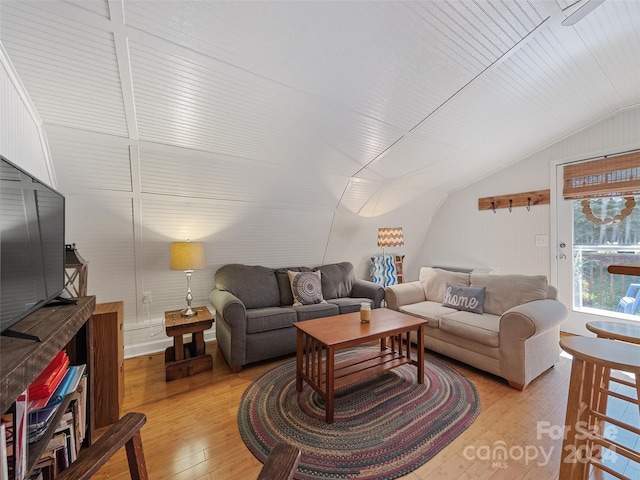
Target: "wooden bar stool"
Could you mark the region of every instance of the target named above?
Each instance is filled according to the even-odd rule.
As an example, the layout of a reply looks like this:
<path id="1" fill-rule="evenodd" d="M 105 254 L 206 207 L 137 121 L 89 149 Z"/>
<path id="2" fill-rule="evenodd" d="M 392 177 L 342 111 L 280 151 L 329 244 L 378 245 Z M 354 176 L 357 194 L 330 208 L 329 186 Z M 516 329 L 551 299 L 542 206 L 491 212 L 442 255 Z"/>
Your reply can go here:
<path id="1" fill-rule="evenodd" d="M 607 321 L 594 321 L 586 323 L 586 328 L 597 335 L 600 338 L 604 338 L 623 341 L 640 345 L 640 325 L 636 325 L 619 322 Z"/>
<path id="2" fill-rule="evenodd" d="M 617 340 L 640 345 L 640 325 L 635 325 L 621 322 L 603 321 L 594 321 L 586 323 L 586 328 L 590 331 L 594 333 L 600 338 L 605 338 L 613 340 Z M 632 382 L 618 378 L 608 378 L 604 381 L 610 381 L 633 388 L 637 388 L 638 380 L 637 375 Z M 607 397 L 604 398 L 603 408 L 606 412 L 606 403 Z M 610 374 L 610 370 L 604 373 Z M 639 409 L 640 412 L 640 404 Z"/>
<path id="3" fill-rule="evenodd" d="M 610 390 L 609 386 L 610 370 L 614 369 L 635 374 L 637 379 L 640 374 L 640 347 L 632 344 L 601 338 L 575 337 L 561 338 L 560 343 L 561 348 L 573 356 L 565 422 L 565 428 L 559 480 L 586 480 L 589 474 L 589 464 L 620 479 L 629 479 L 601 462 L 603 447 L 640 464 L 640 452 L 617 442 L 604 436 L 603 421 L 620 428 L 640 436 L 640 428 L 636 425 L 631 425 L 606 414 L 606 397 L 612 396 L 640 407 L 640 386 L 636 383 L 636 399 Z"/>

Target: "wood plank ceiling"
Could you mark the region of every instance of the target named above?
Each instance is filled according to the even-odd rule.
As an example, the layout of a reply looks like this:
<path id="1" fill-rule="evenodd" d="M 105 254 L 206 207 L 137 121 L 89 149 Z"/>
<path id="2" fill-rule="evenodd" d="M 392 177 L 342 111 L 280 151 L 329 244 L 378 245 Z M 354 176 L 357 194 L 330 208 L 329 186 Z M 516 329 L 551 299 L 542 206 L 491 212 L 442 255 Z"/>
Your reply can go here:
<path id="1" fill-rule="evenodd" d="M 216 162 L 217 194 L 240 200 L 256 200 L 259 184 L 269 177 L 285 190 L 303 177 L 309 191 L 329 189 L 328 203 L 368 216 L 387 211 L 424 192 L 446 195 L 616 111 L 640 103 L 640 3 L 636 0 L 607 0 L 574 27 L 561 27 L 560 22 L 585 2 L 529 0 L 388 2 L 267 1 L 263 2 L 98 0 L 59 1 L 3 0 L 0 4 L 0 40 L 38 111 L 53 142 L 67 131 L 103 134 L 128 139 L 141 145 L 141 177 L 145 191 L 164 188 L 160 180 L 163 168 L 170 170 L 176 151 L 192 172 L 206 172 L 209 160 L 192 152 L 209 152 L 225 159 Z M 110 175 L 114 188 L 131 188 L 124 163 L 122 176 Z M 203 175 L 185 173 L 183 184 L 197 186 Z"/>

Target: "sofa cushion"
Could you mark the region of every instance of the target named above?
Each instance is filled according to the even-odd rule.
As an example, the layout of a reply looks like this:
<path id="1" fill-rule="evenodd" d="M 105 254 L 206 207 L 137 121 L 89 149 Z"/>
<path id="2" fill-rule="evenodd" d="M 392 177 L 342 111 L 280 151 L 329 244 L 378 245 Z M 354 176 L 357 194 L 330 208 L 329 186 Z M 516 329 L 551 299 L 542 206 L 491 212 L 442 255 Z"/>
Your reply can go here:
<path id="1" fill-rule="evenodd" d="M 280 295 L 280 306 L 291 306 L 294 302 L 288 271 L 301 272 L 306 272 L 313 271 L 308 267 L 301 267 L 279 268 L 275 269 L 275 272 Z"/>
<path id="2" fill-rule="evenodd" d="M 345 297 L 349 297 L 356 278 L 353 266 L 350 262 L 340 262 L 342 263 L 331 264 L 320 266 L 314 269 L 321 272 L 322 290 L 323 296 L 325 300 Z"/>
<path id="3" fill-rule="evenodd" d="M 298 321 L 302 321 L 330 316 L 338 315 L 340 312 L 338 306 L 330 303 L 325 303 L 319 304 L 304 305 L 293 307 L 297 314 Z"/>
<path id="4" fill-rule="evenodd" d="M 546 276 L 542 275 L 524 275 L 514 274 L 500 275 L 478 274 L 471 273 L 471 287 L 486 287 L 484 307 L 484 312 L 496 315 L 501 315 L 506 311 L 516 306 L 533 301 L 547 298 L 548 281 Z"/>
<path id="5" fill-rule="evenodd" d="M 454 308 L 457 310 L 467 311 L 478 314 L 482 314 L 483 312 L 484 296 L 486 287 L 477 288 L 469 287 L 460 287 L 446 283 L 445 297 L 443 302 L 443 306 Z"/>
<path id="6" fill-rule="evenodd" d="M 266 307 L 268 308 L 247 309 L 246 313 L 247 319 L 246 330 L 248 334 L 263 332 L 283 328 L 291 327 L 297 320 L 297 315 L 295 310 L 291 308 L 275 307 Z"/>
<path id="7" fill-rule="evenodd" d="M 327 302 L 323 298 L 320 272 L 297 272 L 289 271 L 288 274 L 290 281 L 291 289 L 294 300 L 293 306 L 309 305 Z"/>
<path id="8" fill-rule="evenodd" d="M 343 298 L 339 298 L 328 300 L 328 304 L 329 303 L 339 306 L 339 313 L 342 314 L 357 312 L 360 310 L 360 304 L 365 302 L 370 304 L 372 309 L 374 308 L 372 300 L 366 298 L 344 297 Z"/>
<path id="9" fill-rule="evenodd" d="M 455 311 L 457 312 L 447 314 L 440 317 L 440 330 L 465 339 L 474 341 L 481 344 L 492 347 L 499 347 L 499 336 L 500 316 L 491 314 L 479 315 L 474 313 L 463 311 Z"/>
<path id="10" fill-rule="evenodd" d="M 216 289 L 228 291 L 240 299 L 244 304 L 247 309 L 271 307 L 280 305 L 280 295 L 274 270 L 272 269 L 260 266 L 248 266 L 240 264 L 229 264 L 217 269 L 215 276 Z"/>
<path id="11" fill-rule="evenodd" d="M 435 328 L 439 328 L 439 318 L 444 315 L 456 312 L 458 310 L 448 307 L 444 307 L 441 303 L 429 301 L 422 302 L 400 306 L 399 311 L 404 313 L 413 315 L 426 320 L 429 327 Z"/>
<path id="12" fill-rule="evenodd" d="M 470 274 L 462 272 L 456 272 L 430 267 L 421 267 L 419 279 L 425 291 L 426 300 L 441 303 L 444 301 L 445 293 L 445 284 L 448 283 L 455 286 L 468 287 L 470 284 Z"/>

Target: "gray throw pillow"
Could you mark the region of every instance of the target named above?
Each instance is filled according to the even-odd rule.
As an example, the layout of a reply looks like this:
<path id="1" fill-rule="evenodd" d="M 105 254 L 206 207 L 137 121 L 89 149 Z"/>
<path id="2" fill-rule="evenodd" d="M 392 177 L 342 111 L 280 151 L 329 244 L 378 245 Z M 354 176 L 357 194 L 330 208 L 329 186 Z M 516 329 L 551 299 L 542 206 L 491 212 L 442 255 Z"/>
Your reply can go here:
<path id="1" fill-rule="evenodd" d="M 311 304 L 326 303 L 323 297 L 322 292 L 321 276 L 320 272 L 299 272 L 289 271 L 288 274 L 290 280 L 291 288 L 294 300 L 293 306 L 309 305 Z"/>
<path id="2" fill-rule="evenodd" d="M 444 300 L 442 304 L 443 306 L 479 314 L 483 314 L 484 296 L 486 288 L 461 287 L 447 283 L 446 282 Z"/>

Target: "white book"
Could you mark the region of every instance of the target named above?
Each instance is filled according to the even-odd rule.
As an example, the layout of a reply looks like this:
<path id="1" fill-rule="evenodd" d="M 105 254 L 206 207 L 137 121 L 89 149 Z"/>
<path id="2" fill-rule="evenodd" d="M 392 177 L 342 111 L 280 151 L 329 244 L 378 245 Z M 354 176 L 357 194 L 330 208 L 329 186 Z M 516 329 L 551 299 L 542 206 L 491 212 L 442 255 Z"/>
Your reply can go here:
<path id="1" fill-rule="evenodd" d="M 28 404 L 27 389 L 25 392 L 16 399 L 15 430 L 14 429 L 15 441 L 14 449 L 15 457 L 15 480 L 24 480 L 26 476 L 27 450 L 27 439 L 28 435 L 27 424 L 27 410 Z"/>
<path id="2" fill-rule="evenodd" d="M 7 455 L 6 434 L 4 420 L 0 424 L 0 480 L 8 480 L 8 459 Z"/>

